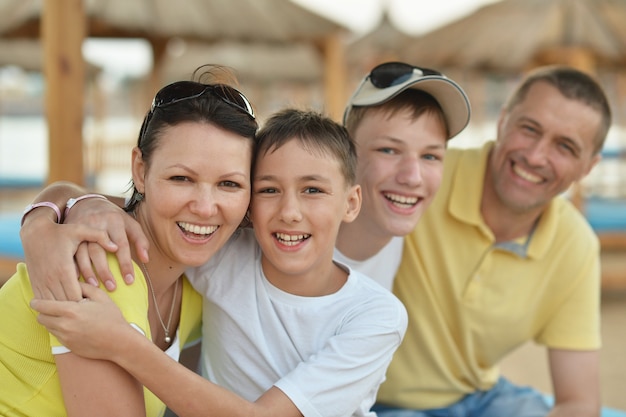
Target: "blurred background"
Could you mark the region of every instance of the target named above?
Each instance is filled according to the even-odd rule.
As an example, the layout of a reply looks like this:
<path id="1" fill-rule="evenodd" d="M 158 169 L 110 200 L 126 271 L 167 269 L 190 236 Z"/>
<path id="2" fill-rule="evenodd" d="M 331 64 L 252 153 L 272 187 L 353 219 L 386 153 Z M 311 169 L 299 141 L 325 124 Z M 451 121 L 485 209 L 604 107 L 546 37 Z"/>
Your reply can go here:
<path id="1" fill-rule="evenodd" d="M 626 365 L 616 366 L 626 346 L 622 335 L 626 321 L 626 51 L 626 0 L 306 0 L 0 0 L 0 279 L 11 274 L 22 255 L 18 234 L 21 210 L 48 183 L 58 180 L 72 180 L 100 193 L 124 194 L 130 177 L 130 151 L 134 145 L 141 122 L 156 90 L 171 81 L 190 78 L 195 67 L 212 62 L 233 67 L 242 89 L 255 106 L 261 122 L 273 112 L 288 105 L 321 110 L 339 121 L 350 93 L 365 74 L 380 62 L 398 60 L 439 70 L 460 83 L 471 99 L 473 115 L 469 126 L 450 146 L 471 146 L 494 138 L 496 120 L 502 103 L 521 76 L 531 68 L 549 64 L 569 64 L 594 75 L 607 91 L 615 118 L 603 154 L 603 160 L 581 184 L 576 184 L 568 193 L 600 236 L 602 245 L 603 328 L 606 354 L 603 358 L 603 397 L 608 406 L 626 409 L 626 399 L 620 392 L 626 384 Z M 514 356 L 504 367 L 511 376 L 550 390 L 543 353 L 529 346 Z"/>

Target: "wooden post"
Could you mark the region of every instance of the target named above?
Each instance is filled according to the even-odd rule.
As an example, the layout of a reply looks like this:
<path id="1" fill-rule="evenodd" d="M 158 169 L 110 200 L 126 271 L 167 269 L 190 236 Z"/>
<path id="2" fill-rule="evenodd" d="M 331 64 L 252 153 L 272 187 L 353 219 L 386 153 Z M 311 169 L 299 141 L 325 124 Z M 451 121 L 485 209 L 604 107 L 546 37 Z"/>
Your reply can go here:
<path id="1" fill-rule="evenodd" d="M 83 0 L 44 0 L 41 24 L 41 38 L 44 48 L 44 71 L 46 84 L 45 101 L 46 116 L 49 135 L 49 166 L 48 183 L 60 180 L 67 180 L 84 185 L 83 150 L 82 134 L 83 120 L 84 86 L 85 73 L 82 46 L 86 31 L 86 20 L 83 8 Z"/>
<path id="2" fill-rule="evenodd" d="M 324 89 L 326 105 L 326 113 L 334 120 L 341 122 L 345 105 L 347 101 L 347 96 L 346 92 L 347 80 L 344 46 L 339 31 L 325 38 L 323 47 L 324 77 Z"/>

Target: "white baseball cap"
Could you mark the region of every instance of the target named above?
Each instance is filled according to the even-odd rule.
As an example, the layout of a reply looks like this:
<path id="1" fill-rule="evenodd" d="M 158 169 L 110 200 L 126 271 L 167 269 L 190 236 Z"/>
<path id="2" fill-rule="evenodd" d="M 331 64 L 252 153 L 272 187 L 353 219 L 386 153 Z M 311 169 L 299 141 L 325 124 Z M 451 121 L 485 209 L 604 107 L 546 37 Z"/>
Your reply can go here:
<path id="1" fill-rule="evenodd" d="M 388 62 L 376 66 L 363 80 L 350 99 L 344 113 L 343 122 L 345 123 L 349 113 L 354 106 L 371 106 L 381 104 L 391 99 L 407 89 L 411 88 L 423 91 L 429 94 L 439 103 L 447 123 L 449 132 L 449 138 L 454 137 L 464 129 L 469 123 L 471 111 L 469 99 L 464 91 L 458 84 L 441 73 L 437 71 L 400 62 Z"/>

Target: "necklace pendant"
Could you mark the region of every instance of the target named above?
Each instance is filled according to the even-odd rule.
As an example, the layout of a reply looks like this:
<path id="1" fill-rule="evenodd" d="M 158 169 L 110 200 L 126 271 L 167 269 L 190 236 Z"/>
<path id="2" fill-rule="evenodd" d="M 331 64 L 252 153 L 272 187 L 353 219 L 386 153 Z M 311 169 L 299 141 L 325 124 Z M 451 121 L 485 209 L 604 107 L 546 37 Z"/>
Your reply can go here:
<path id="1" fill-rule="evenodd" d="M 171 342 L 171 338 L 168 336 L 166 336 L 164 340 L 165 340 L 165 342 L 169 344 Z"/>

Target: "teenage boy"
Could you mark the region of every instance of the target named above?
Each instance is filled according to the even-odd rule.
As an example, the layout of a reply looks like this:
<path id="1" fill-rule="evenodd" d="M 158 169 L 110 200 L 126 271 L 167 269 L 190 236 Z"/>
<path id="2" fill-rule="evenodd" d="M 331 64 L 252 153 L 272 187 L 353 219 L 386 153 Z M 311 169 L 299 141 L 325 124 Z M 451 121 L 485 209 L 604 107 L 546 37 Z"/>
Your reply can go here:
<path id="1" fill-rule="evenodd" d="M 250 216 L 253 228 L 243 228 L 204 266 L 187 272 L 190 283 L 204 296 L 203 331 L 203 373 L 212 383 L 202 379 L 143 341 L 118 312 L 108 319 L 112 303 L 106 295 L 86 286 L 87 303 L 36 300 L 32 306 L 43 314 L 38 318 L 76 354 L 114 361 L 137 378 L 179 415 L 232 416 L 375 416 L 370 410 L 393 353 L 400 343 L 407 326 L 406 310 L 396 297 L 369 278 L 333 260 L 333 250 L 340 224 L 354 220 L 361 206 L 361 188 L 356 183 L 356 149 L 345 128 L 315 113 L 287 109 L 270 118 L 258 135 L 253 174 Z"/>

